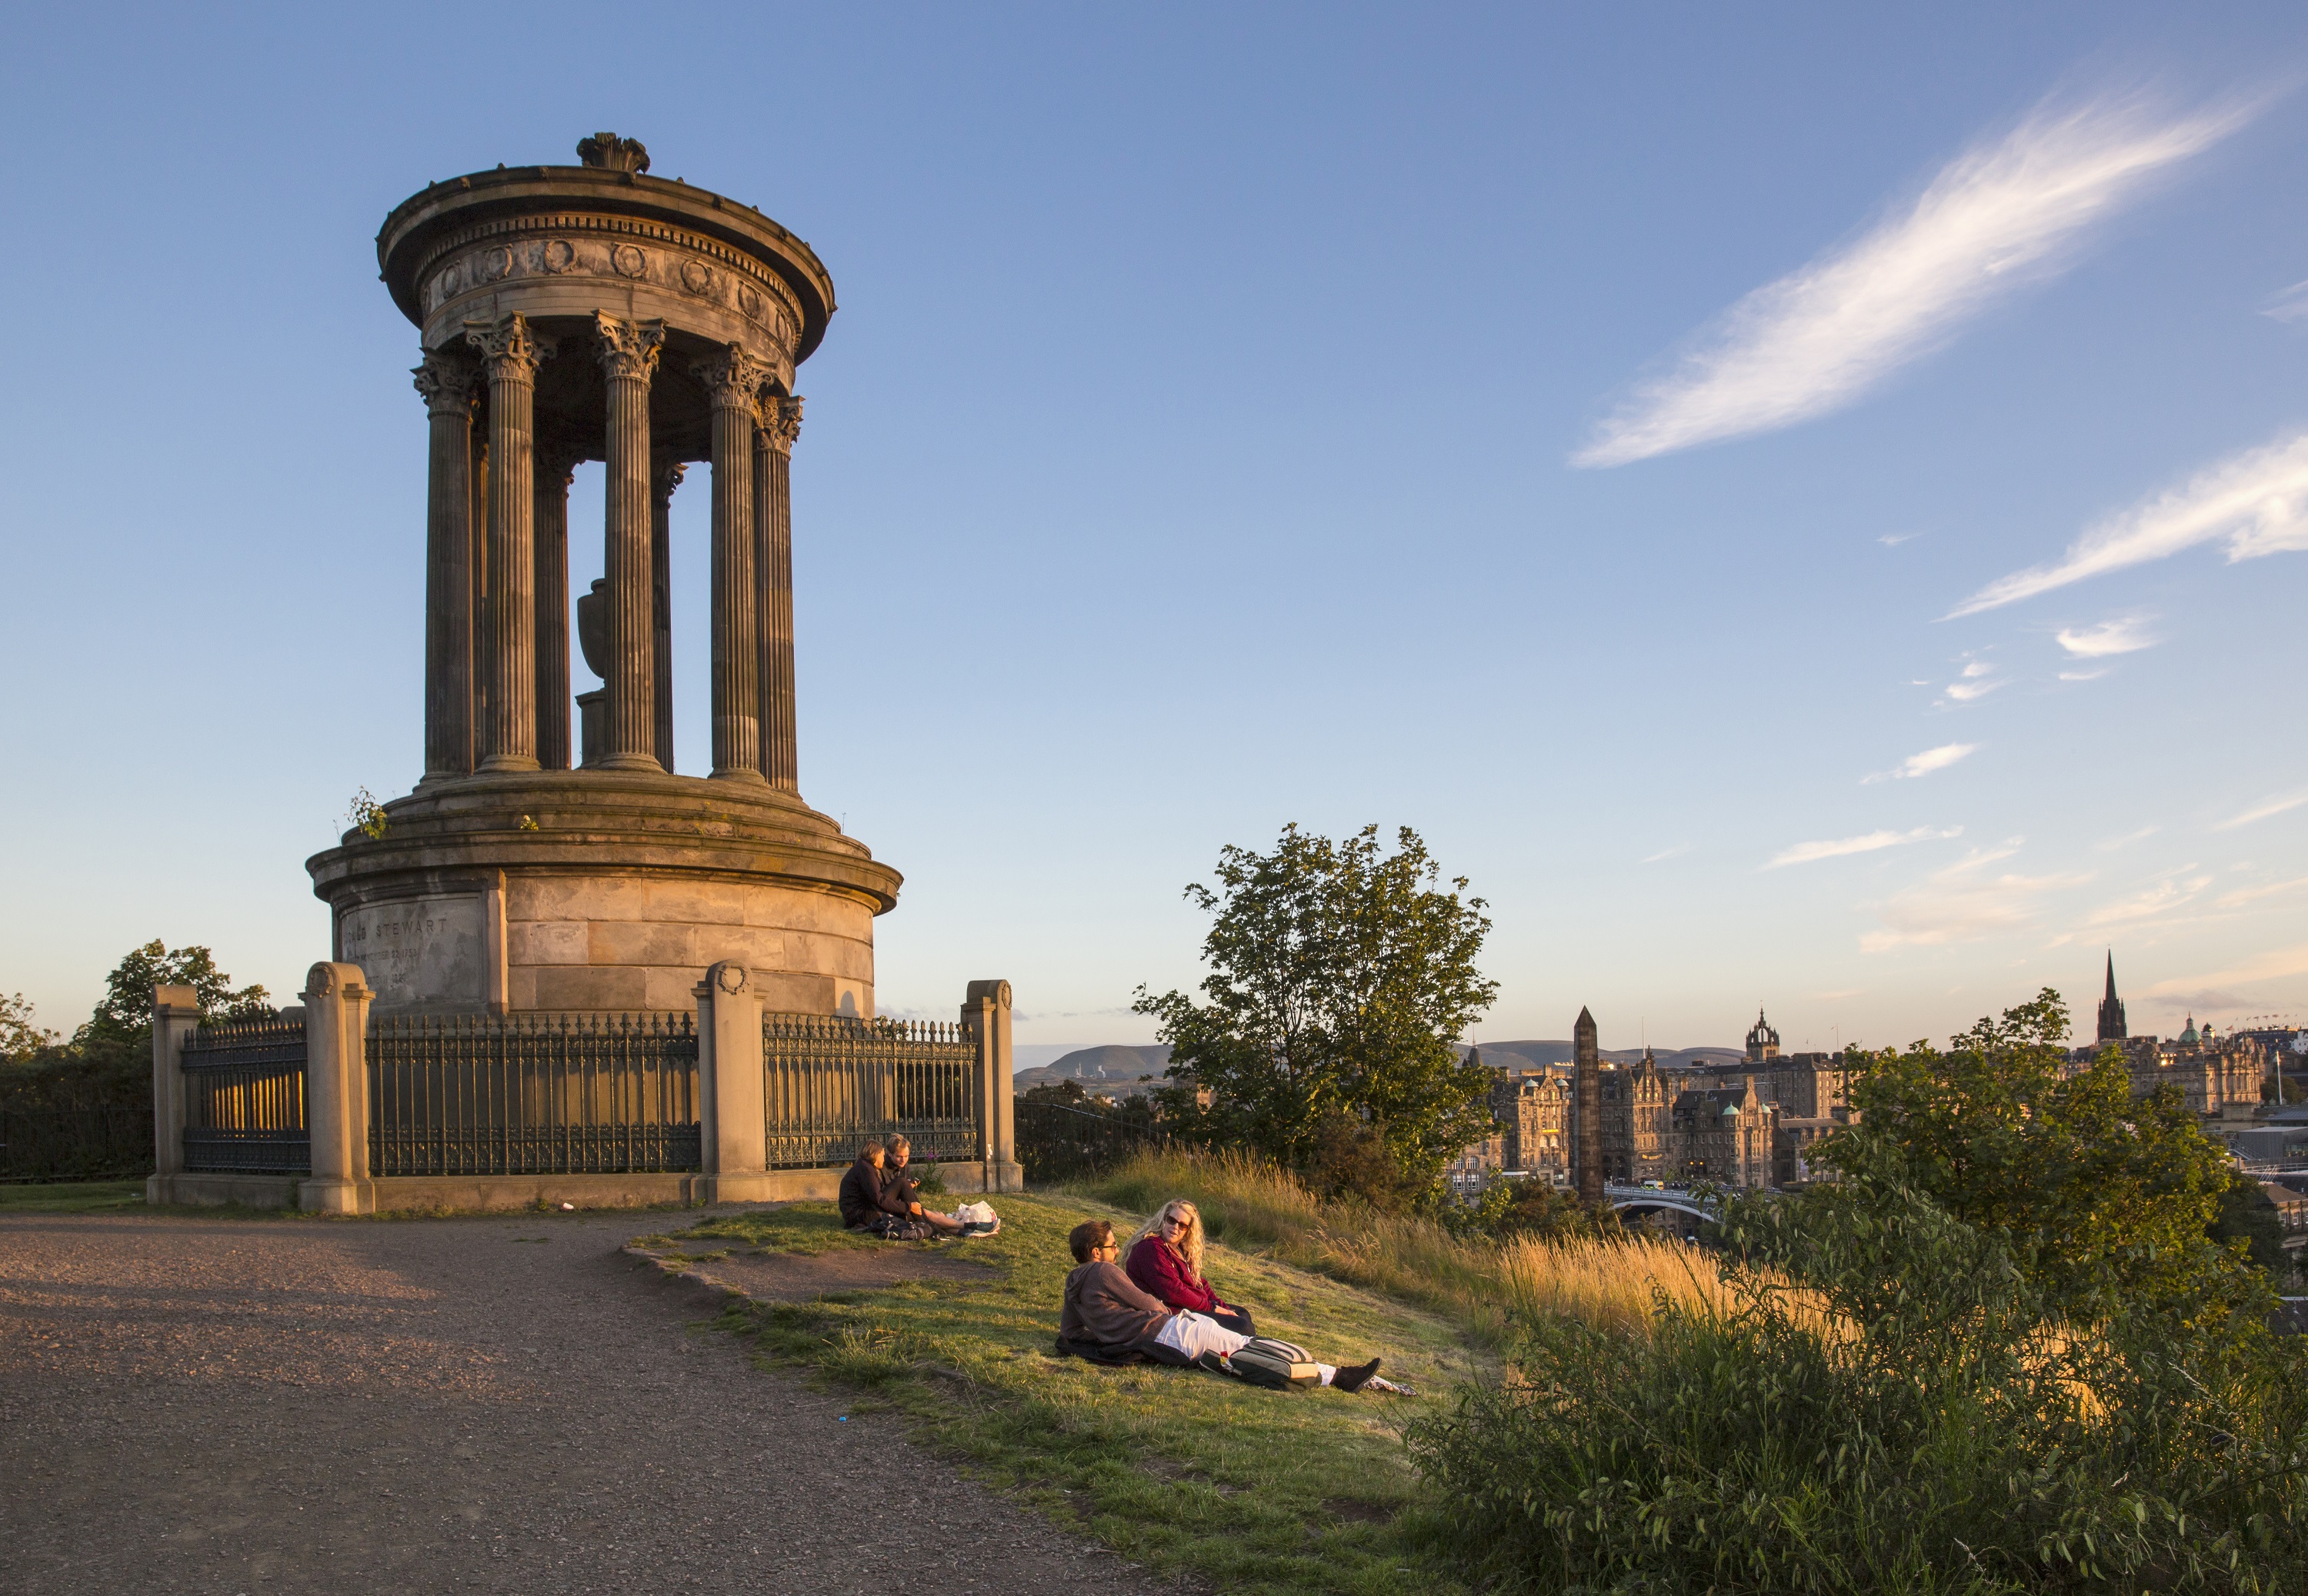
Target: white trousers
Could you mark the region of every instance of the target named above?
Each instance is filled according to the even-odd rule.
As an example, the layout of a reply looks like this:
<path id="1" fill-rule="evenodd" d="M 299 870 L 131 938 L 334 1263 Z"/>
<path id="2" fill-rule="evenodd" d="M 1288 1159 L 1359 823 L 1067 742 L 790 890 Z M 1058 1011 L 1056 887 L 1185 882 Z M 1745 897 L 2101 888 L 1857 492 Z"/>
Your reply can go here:
<path id="1" fill-rule="evenodd" d="M 1205 1351 L 1228 1355 L 1245 1345 L 1252 1338 L 1228 1329 L 1200 1312 L 1183 1310 L 1173 1315 L 1158 1333 L 1157 1342 L 1191 1359 L 1198 1359 Z M 1335 1366 L 1318 1363 L 1319 1383 L 1325 1387 L 1331 1385 L 1337 1371 Z"/>

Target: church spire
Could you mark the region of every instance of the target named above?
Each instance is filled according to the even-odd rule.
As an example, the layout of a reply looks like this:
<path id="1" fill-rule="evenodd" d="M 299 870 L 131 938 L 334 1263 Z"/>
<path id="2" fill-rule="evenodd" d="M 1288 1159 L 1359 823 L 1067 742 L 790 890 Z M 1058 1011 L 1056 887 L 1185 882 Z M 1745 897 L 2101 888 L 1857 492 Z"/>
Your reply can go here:
<path id="1" fill-rule="evenodd" d="M 2111 948 L 2107 956 L 2106 995 L 2098 1008 L 2097 1040 L 2097 1044 L 2124 1042 L 2128 1035 L 2124 1007 L 2117 996 Z"/>

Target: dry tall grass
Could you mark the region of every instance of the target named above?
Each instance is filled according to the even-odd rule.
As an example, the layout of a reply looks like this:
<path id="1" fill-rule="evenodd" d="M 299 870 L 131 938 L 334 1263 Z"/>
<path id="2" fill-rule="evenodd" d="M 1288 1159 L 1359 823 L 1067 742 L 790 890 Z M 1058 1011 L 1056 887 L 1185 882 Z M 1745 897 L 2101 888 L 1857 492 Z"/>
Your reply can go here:
<path id="1" fill-rule="evenodd" d="M 1213 1238 L 1227 1246 L 1265 1251 L 1283 1261 L 1451 1314 L 1489 1336 L 1503 1328 L 1508 1315 L 1575 1314 L 1632 1334 L 1646 1334 L 1653 1322 L 1655 1290 L 1688 1309 L 1725 1306 L 1727 1292 L 1711 1257 L 1675 1240 L 1646 1237 L 1561 1243 L 1526 1240 L 1503 1243 L 1460 1238 L 1431 1221 L 1349 1206 L 1324 1206 L 1286 1171 L 1235 1151 L 1198 1156 L 1146 1154 L 1079 1185 L 1080 1191 L 1135 1213 L 1150 1213 L 1169 1198 L 1184 1197 L 1196 1203 Z"/>

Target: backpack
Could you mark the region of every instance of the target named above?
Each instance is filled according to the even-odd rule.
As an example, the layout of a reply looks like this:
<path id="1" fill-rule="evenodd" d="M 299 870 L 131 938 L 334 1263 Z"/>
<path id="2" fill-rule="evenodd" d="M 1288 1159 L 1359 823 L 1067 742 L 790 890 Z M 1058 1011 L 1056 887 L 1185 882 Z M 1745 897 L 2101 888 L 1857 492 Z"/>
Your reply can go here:
<path id="1" fill-rule="evenodd" d="M 1320 1378 L 1319 1367 L 1306 1350 L 1273 1338 L 1256 1336 L 1227 1356 L 1229 1370 L 1250 1384 L 1270 1388 L 1283 1389 L 1317 1385 Z"/>

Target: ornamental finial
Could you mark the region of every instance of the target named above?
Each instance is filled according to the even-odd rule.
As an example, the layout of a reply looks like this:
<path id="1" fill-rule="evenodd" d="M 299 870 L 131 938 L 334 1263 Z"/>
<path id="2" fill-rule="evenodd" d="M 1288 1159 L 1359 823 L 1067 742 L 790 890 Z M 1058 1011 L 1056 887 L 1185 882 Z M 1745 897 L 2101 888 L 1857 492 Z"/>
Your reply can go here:
<path id="1" fill-rule="evenodd" d="M 644 145 L 637 140 L 623 138 L 611 132 L 599 132 L 580 141 L 576 148 L 584 167 L 644 174 L 650 170 L 650 159 Z"/>

